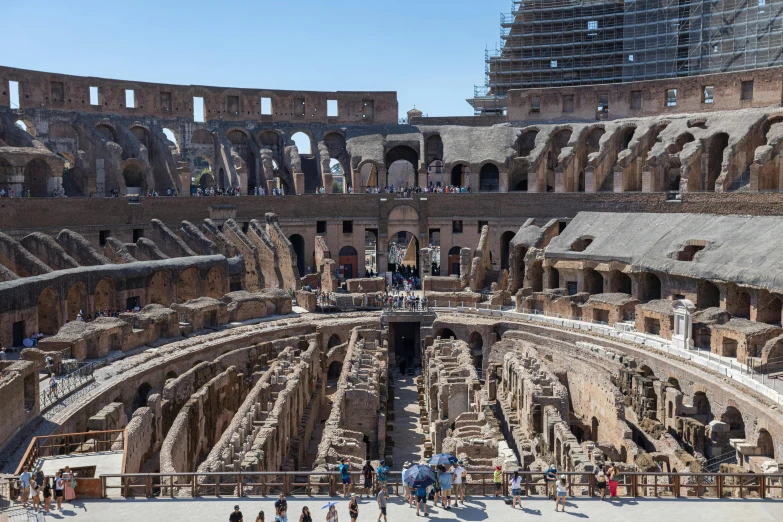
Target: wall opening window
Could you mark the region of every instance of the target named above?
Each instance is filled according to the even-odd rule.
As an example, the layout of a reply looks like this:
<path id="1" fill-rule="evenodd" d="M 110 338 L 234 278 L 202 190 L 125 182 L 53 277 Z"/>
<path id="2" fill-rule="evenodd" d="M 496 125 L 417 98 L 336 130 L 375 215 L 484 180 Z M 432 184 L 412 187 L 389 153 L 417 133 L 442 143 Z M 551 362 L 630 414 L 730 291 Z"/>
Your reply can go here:
<path id="1" fill-rule="evenodd" d="M 608 94 L 599 94 L 597 97 L 597 119 L 604 120 L 608 118 L 609 108 L 609 98 Z"/>
<path id="2" fill-rule="evenodd" d="M 171 92 L 161 92 L 160 97 L 161 109 L 165 111 L 172 111 L 172 99 Z"/>
<path id="3" fill-rule="evenodd" d="M 296 144 L 300 155 L 308 155 L 312 154 L 312 147 L 310 137 L 306 134 L 302 132 L 298 132 L 292 135 L 292 139 Z"/>
<path id="4" fill-rule="evenodd" d="M 553 68 L 557 68 L 558 66 L 558 61 L 556 60 L 551 60 L 550 63 L 550 67 Z"/>
<path id="5" fill-rule="evenodd" d="M 540 97 L 538 96 L 534 96 L 530 98 L 530 112 L 532 112 L 536 113 L 540 112 Z"/>
<path id="6" fill-rule="evenodd" d="M 454 220 L 452 224 L 452 233 L 462 233 L 463 229 L 463 222 L 460 220 Z"/>
<path id="7" fill-rule="evenodd" d="M 488 225 L 488 223 L 487 221 L 479 220 L 478 223 L 477 232 L 480 234 L 482 231 L 483 227 Z"/>
<path id="8" fill-rule="evenodd" d="M 126 108 L 136 108 L 135 90 L 131 89 L 126 89 L 125 92 L 125 104 Z"/>
<path id="9" fill-rule="evenodd" d="M 10 109 L 20 109 L 20 100 L 19 83 L 16 81 L 9 81 Z"/>
<path id="10" fill-rule="evenodd" d="M 753 100 L 753 93 L 754 83 L 751 79 L 751 81 L 743 81 L 742 84 L 741 96 L 741 100 Z"/>
<path id="11" fill-rule="evenodd" d="M 714 86 L 705 86 L 703 92 L 703 98 L 702 102 L 705 103 L 713 103 L 714 101 Z"/>
<path id="12" fill-rule="evenodd" d="M 197 122 L 205 122 L 205 116 L 204 97 L 193 97 L 194 121 Z"/>
<path id="13" fill-rule="evenodd" d="M 264 115 L 272 115 L 272 99 L 269 97 L 262 97 L 261 100 L 261 114 Z"/>
<path id="14" fill-rule="evenodd" d="M 327 221 L 323 220 L 324 221 L 317 221 L 316 226 L 316 233 L 319 234 L 325 234 L 327 229 Z"/>
<path id="15" fill-rule="evenodd" d="M 666 106 L 669 107 L 673 107 L 677 105 L 677 89 L 669 89 L 667 90 L 666 91 Z"/>
<path id="16" fill-rule="evenodd" d="M 99 232 L 99 245 L 102 247 L 106 245 L 107 238 L 111 235 L 109 230 L 102 230 L 100 231 Z"/>
<path id="17" fill-rule="evenodd" d="M 343 221 L 343 233 L 346 234 L 352 234 L 353 232 L 353 221 Z"/>
<path id="18" fill-rule="evenodd" d="M 564 95 L 563 98 L 563 112 L 566 113 L 570 113 L 574 111 L 574 96 L 572 95 Z"/>
<path id="19" fill-rule="evenodd" d="M 629 54 L 628 57 L 628 61 L 630 62 L 634 62 L 634 56 L 633 54 Z"/>
<path id="20" fill-rule="evenodd" d="M 362 117 L 364 119 L 374 119 L 374 100 L 363 100 Z"/>
<path id="21" fill-rule="evenodd" d="M 587 29 L 590 30 L 597 30 L 598 28 L 598 21 L 594 20 L 590 21 L 588 21 L 587 25 Z"/>
<path id="22" fill-rule="evenodd" d="M 338 117 L 339 115 L 338 100 L 327 100 L 327 117 Z"/>
<path id="23" fill-rule="evenodd" d="M 96 86 L 90 86 L 89 88 L 90 104 L 96 106 L 100 104 L 99 99 L 99 88 Z"/>
<path id="24" fill-rule="evenodd" d="M 642 103 L 642 91 L 631 91 L 630 109 L 641 109 Z"/>

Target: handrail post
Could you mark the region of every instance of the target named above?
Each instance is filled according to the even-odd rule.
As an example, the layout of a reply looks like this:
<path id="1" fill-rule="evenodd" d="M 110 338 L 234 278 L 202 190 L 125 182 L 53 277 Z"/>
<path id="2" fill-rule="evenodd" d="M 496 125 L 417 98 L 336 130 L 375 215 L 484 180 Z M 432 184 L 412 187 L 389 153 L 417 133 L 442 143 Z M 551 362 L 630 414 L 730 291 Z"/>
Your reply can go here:
<path id="1" fill-rule="evenodd" d="M 151 498 L 152 496 L 152 476 L 148 474 L 146 477 L 145 489 L 145 493 L 147 498 Z"/>
<path id="2" fill-rule="evenodd" d="M 240 472 L 237 477 L 237 496 L 241 498 L 243 495 L 243 477 L 241 472 Z"/>
<path id="3" fill-rule="evenodd" d="M 101 485 L 101 498 L 103 499 L 107 498 L 106 491 L 106 479 L 105 475 L 100 477 Z"/>
<path id="4" fill-rule="evenodd" d="M 679 498 L 680 496 L 680 478 L 679 474 L 675 474 L 673 478 L 673 482 L 674 486 L 673 487 L 674 491 L 673 491 L 675 498 Z"/>
<path id="5" fill-rule="evenodd" d="M 191 494 L 192 498 L 195 498 L 197 495 L 197 476 L 195 473 L 192 475 Z M 173 487 L 172 490 L 173 492 Z"/>

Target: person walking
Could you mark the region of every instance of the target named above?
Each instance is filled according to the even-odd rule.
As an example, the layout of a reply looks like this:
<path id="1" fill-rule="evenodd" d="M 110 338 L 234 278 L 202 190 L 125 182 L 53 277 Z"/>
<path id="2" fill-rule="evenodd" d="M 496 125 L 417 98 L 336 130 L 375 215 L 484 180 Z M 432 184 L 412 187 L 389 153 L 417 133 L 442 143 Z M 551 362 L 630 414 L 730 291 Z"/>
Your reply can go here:
<path id="1" fill-rule="evenodd" d="M 413 488 L 407 485 L 407 478 L 410 470 L 411 464 L 410 462 L 405 462 L 402 469 L 401 479 L 403 483 L 405 492 L 404 499 L 408 503 L 411 508 L 414 504 L 414 495 Z"/>
<path id="2" fill-rule="evenodd" d="M 51 504 L 51 500 L 52 494 L 50 485 L 48 481 L 44 475 L 43 497 L 44 499 L 44 513 L 48 514 L 50 512 Z"/>
<path id="3" fill-rule="evenodd" d="M 385 460 L 381 460 L 378 469 L 377 467 L 378 482 L 379 488 L 385 491 L 387 487 L 388 475 L 389 477 L 390 468 L 385 464 Z"/>
<path id="4" fill-rule="evenodd" d="M 556 504 L 555 511 L 558 512 L 558 506 L 562 503 L 562 511 L 565 512 L 567 491 L 566 479 L 566 475 L 561 475 L 556 487 Z"/>
<path id="5" fill-rule="evenodd" d="M 343 497 L 347 499 L 349 492 L 350 494 L 352 490 L 352 486 L 350 472 L 350 465 L 349 460 L 346 456 L 342 461 L 339 467 L 343 488 Z"/>
<path id="6" fill-rule="evenodd" d="M 29 471 L 27 466 L 22 467 L 22 472 L 19 477 L 20 487 L 20 495 L 21 501 L 23 506 L 27 506 L 28 502 L 28 498 L 30 491 L 31 479 L 32 477 Z"/>
<path id="7" fill-rule="evenodd" d="M 234 508 L 233 512 L 230 514 L 229 518 L 229 522 L 243 522 L 243 516 L 238 505 L 235 505 Z"/>
<path id="8" fill-rule="evenodd" d="M 58 511 L 62 512 L 62 501 L 64 493 L 64 481 L 62 477 L 62 472 L 58 471 L 56 474 L 55 483 L 55 497 L 56 507 Z"/>
<path id="9" fill-rule="evenodd" d="M 274 505 L 275 509 L 275 515 L 279 515 L 280 511 L 287 511 L 287 502 L 283 493 L 281 492 L 277 501 L 276 500 Z"/>
<path id="10" fill-rule="evenodd" d="M 349 512 L 350 517 L 352 522 L 356 522 L 359 514 L 359 508 L 358 504 L 357 495 L 353 492 L 351 499 L 348 506 Z"/>
<path id="11" fill-rule="evenodd" d="M 466 471 L 463 465 L 463 461 L 459 459 L 457 466 L 454 470 L 453 488 L 454 490 L 454 506 L 458 506 L 458 501 L 461 500 L 463 507 L 465 502 L 465 489 Z"/>
<path id="12" fill-rule="evenodd" d="M 596 488 L 600 491 L 601 497 L 600 495 L 600 500 L 605 500 L 605 497 L 607 485 L 607 477 L 602 466 L 598 466 L 597 471 L 598 471 L 595 478 L 596 482 Z"/>
<path id="13" fill-rule="evenodd" d="M 361 498 L 365 492 L 369 498 L 372 493 L 373 473 L 373 469 L 369 460 L 368 459 L 362 469 L 362 474 L 364 481 L 364 486 Z"/>
<path id="14" fill-rule="evenodd" d="M 299 522 L 312 522 L 312 517 L 310 513 L 308 506 L 304 506 L 302 510 L 302 514 L 300 516 Z"/>
<path id="15" fill-rule="evenodd" d="M 557 478 L 557 468 L 554 463 L 550 463 L 549 467 L 545 473 L 545 481 L 547 486 L 547 490 L 548 498 L 555 500 L 555 485 Z"/>
<path id="16" fill-rule="evenodd" d="M 427 498 L 427 487 L 421 486 L 416 488 L 416 499 L 417 497 L 416 515 L 420 517 L 420 510 L 422 511 L 424 516 L 427 516 L 427 504 L 426 506 Z"/>
<path id="17" fill-rule="evenodd" d="M 379 510 L 378 522 L 380 522 L 382 517 L 384 522 L 387 522 L 387 507 L 388 493 L 386 487 L 382 487 L 378 492 L 376 499 L 378 504 Z"/>
<path id="18" fill-rule="evenodd" d="M 334 504 L 332 504 L 329 508 L 326 517 L 326 522 L 338 522 L 338 514 L 336 508 Z"/>
<path id="19" fill-rule="evenodd" d="M 494 488 L 495 490 L 494 495 L 497 499 L 501 494 L 502 484 L 502 466 L 496 466 L 493 475 Z"/>
<path id="20" fill-rule="evenodd" d="M 451 501 L 453 478 L 453 473 L 447 470 L 445 466 L 442 465 L 438 467 L 439 469 L 438 479 L 440 483 L 441 491 L 441 504 L 444 509 L 449 510 L 451 509 Z"/>
<path id="21" fill-rule="evenodd" d="M 513 498 L 512 503 L 512 509 L 516 508 L 517 503 L 519 503 L 520 510 L 522 507 L 521 501 L 522 487 L 522 478 L 519 474 L 519 471 L 515 471 L 513 476 L 510 481 L 510 485 Z"/>
<path id="22" fill-rule="evenodd" d="M 610 494 L 610 498 L 613 500 L 617 498 L 617 491 L 619 480 L 619 471 L 614 464 L 610 464 L 608 476 L 609 488 Z"/>

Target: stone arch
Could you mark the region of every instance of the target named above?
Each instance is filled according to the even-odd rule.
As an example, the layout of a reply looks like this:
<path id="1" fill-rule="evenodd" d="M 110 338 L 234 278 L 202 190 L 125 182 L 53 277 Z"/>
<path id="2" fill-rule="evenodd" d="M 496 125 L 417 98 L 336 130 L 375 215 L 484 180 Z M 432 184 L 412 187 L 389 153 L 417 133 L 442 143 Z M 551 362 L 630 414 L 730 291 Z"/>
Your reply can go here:
<path id="1" fill-rule="evenodd" d="M 709 400 L 705 392 L 701 391 L 694 392 L 693 401 L 693 406 L 696 412 L 696 416 L 700 416 L 705 420 L 705 424 L 712 420 L 712 416 L 711 405 Z"/>
<path id="2" fill-rule="evenodd" d="M 226 285 L 226 277 L 224 269 L 218 266 L 215 266 L 210 269 L 207 275 L 207 289 L 206 296 L 217 299 L 221 299 L 225 293 Z"/>
<path id="3" fill-rule="evenodd" d="M 300 274 L 305 275 L 305 240 L 301 235 L 297 234 L 292 234 L 289 238 L 295 253 L 297 257 L 297 266 Z"/>
<path id="4" fill-rule="evenodd" d="M 758 290 L 756 294 L 756 321 L 773 325 L 781 323 L 781 312 L 783 305 L 780 298 L 765 291 Z"/>
<path id="5" fill-rule="evenodd" d="M 93 306 L 95 311 L 103 312 L 107 310 L 113 311 L 116 306 L 115 287 L 114 281 L 110 278 L 103 278 L 97 284 L 93 296 Z"/>
<path id="6" fill-rule="evenodd" d="M 387 219 L 389 221 L 419 221 L 419 215 L 415 208 L 410 205 L 404 204 L 396 205 L 389 213 Z"/>
<path id="7" fill-rule="evenodd" d="M 360 163 L 357 169 L 360 173 L 361 187 L 372 187 L 374 188 L 379 186 L 378 171 L 378 166 L 373 160 L 367 160 Z"/>
<path id="8" fill-rule="evenodd" d="M 172 145 L 178 152 L 180 149 L 180 141 L 179 134 L 175 131 L 169 128 L 165 127 L 162 130 L 162 131 L 169 143 L 170 148 Z"/>
<path id="9" fill-rule="evenodd" d="M 147 406 L 147 399 L 149 395 L 152 390 L 152 386 L 147 382 L 142 382 L 144 383 L 140 384 L 135 393 L 131 407 L 131 414 L 140 408 Z"/>
<path id="10" fill-rule="evenodd" d="M 728 406 L 720 418 L 720 421 L 726 423 L 730 432 L 735 432 L 731 434 L 730 438 L 745 438 L 745 424 L 741 412 L 736 408 L 732 406 Z"/>
<path id="11" fill-rule="evenodd" d="M 122 170 L 122 174 L 126 188 L 138 188 L 143 194 L 148 189 L 146 177 L 146 167 L 140 160 L 128 160 Z"/>
<path id="12" fill-rule="evenodd" d="M 767 457 L 771 459 L 775 459 L 775 451 L 774 442 L 769 432 L 765 428 L 760 428 L 758 436 L 756 446 L 758 449 L 761 456 Z"/>
<path id="13" fill-rule="evenodd" d="M 339 378 L 342 372 L 343 363 L 339 361 L 332 361 L 329 365 L 327 371 L 327 380 L 334 380 Z"/>
<path id="14" fill-rule="evenodd" d="M 49 335 L 55 335 L 62 325 L 61 302 L 59 294 L 53 287 L 46 287 L 39 295 L 37 305 L 37 310 L 38 330 L 43 333 Z"/>
<path id="15" fill-rule="evenodd" d="M 166 306 L 170 306 L 174 302 L 173 295 L 172 275 L 167 271 L 159 271 L 154 274 L 150 283 L 150 302 Z"/>
<path id="16" fill-rule="evenodd" d="M 350 245 L 346 245 L 341 248 L 338 254 L 338 266 L 343 266 L 342 273 L 344 278 L 347 279 L 355 278 L 360 276 L 359 271 L 359 262 L 357 249 Z"/>
<path id="17" fill-rule="evenodd" d="M 514 238 L 515 234 L 513 231 L 505 231 L 500 237 L 500 252 L 501 270 L 506 269 L 510 269 L 511 247 L 511 240 Z"/>
<path id="18" fill-rule="evenodd" d="M 591 440 L 594 442 L 598 442 L 599 438 L 599 428 L 600 424 L 598 419 L 596 418 L 598 417 L 593 416 L 591 420 Z"/>
<path id="19" fill-rule="evenodd" d="M 466 187 L 470 186 L 470 166 L 465 162 L 457 162 L 452 164 L 450 178 L 450 185 L 461 187 Z"/>
<path id="20" fill-rule="evenodd" d="M 481 335 L 478 331 L 473 331 L 470 335 L 468 339 L 468 343 L 471 351 L 471 355 L 473 359 L 473 364 L 475 368 L 479 369 L 483 369 L 483 339 Z"/>
<path id="21" fill-rule="evenodd" d="M 703 309 L 720 306 L 720 289 L 710 281 L 704 280 L 699 282 L 697 289 L 697 307 Z"/>
<path id="22" fill-rule="evenodd" d="M 441 337 L 439 338 L 443 339 L 457 339 L 457 337 L 455 333 L 449 328 L 439 328 L 435 333 L 435 338 Z"/>
<path id="23" fill-rule="evenodd" d="M 598 152 L 600 149 L 600 139 L 606 132 L 605 126 L 599 125 L 592 128 L 587 134 L 584 142 L 587 155 Z"/>
<path id="24" fill-rule="evenodd" d="M 499 188 L 500 174 L 498 166 L 494 163 L 488 162 L 482 166 L 479 175 L 479 192 L 498 192 Z"/>
<path id="25" fill-rule="evenodd" d="M 661 288 L 662 286 L 660 278 L 655 274 L 647 272 L 640 275 L 639 277 L 638 288 L 639 300 L 644 303 L 654 300 L 661 299 Z"/>
<path id="26" fill-rule="evenodd" d="M 96 131 L 102 135 L 107 141 L 117 142 L 116 133 L 114 127 L 108 123 L 102 122 L 95 126 Z"/>
<path id="27" fill-rule="evenodd" d="M 535 140 L 540 131 L 536 127 L 522 132 L 517 140 L 516 147 L 517 157 L 528 157 L 535 147 Z"/>
<path id="28" fill-rule="evenodd" d="M 385 154 L 385 165 L 387 169 L 394 163 L 400 160 L 404 160 L 410 163 L 416 171 L 419 161 L 419 155 L 417 151 L 408 145 L 398 145 L 392 148 Z"/>
<path id="29" fill-rule="evenodd" d="M 622 293 L 630 295 L 632 292 L 632 281 L 629 275 L 619 270 L 612 270 L 609 274 L 609 291 L 615 293 Z"/>
<path id="30" fill-rule="evenodd" d="M 25 192 L 29 190 L 32 196 L 37 197 L 49 196 L 49 180 L 52 176 L 51 168 L 47 162 L 39 158 L 35 158 L 26 164 L 24 170 L 24 179 L 22 189 Z"/>
<path id="31" fill-rule="evenodd" d="M 425 162 L 428 166 L 434 161 L 443 161 L 443 143 L 440 134 L 434 134 L 426 138 L 425 145 Z"/>
<path id="32" fill-rule="evenodd" d="M 589 294 L 594 295 L 603 293 L 604 282 L 602 275 L 598 272 L 591 268 L 587 268 L 584 272 L 584 291 L 588 292 Z"/>
<path id="33" fill-rule="evenodd" d="M 746 290 L 738 290 L 735 304 L 733 316 L 743 318 L 749 319 L 751 310 L 751 298 L 750 293 Z"/>
<path id="34" fill-rule="evenodd" d="M 636 125 L 630 125 L 623 127 L 619 133 L 619 150 L 624 150 L 628 149 L 637 129 Z"/>
<path id="35" fill-rule="evenodd" d="M 528 287 L 534 292 L 539 292 L 543 291 L 543 274 L 544 276 L 542 261 L 535 261 L 530 264 L 527 277 L 528 281 Z"/>
<path id="36" fill-rule="evenodd" d="M 66 299 L 66 321 L 73 321 L 77 319 L 79 313 L 82 312 L 84 319 L 90 313 L 88 299 L 88 294 L 87 289 L 84 283 L 79 282 L 72 285 L 69 290 Z"/>
<path id="37" fill-rule="evenodd" d="M 182 303 L 199 297 L 198 287 L 200 278 L 197 269 L 191 267 L 183 271 L 179 276 L 176 289 L 178 302 Z"/>
<path id="38" fill-rule="evenodd" d="M 723 168 L 724 151 L 728 147 L 729 135 L 725 131 L 712 136 L 707 147 L 707 153 L 708 157 L 707 164 L 707 177 L 704 183 L 703 190 L 714 191 L 716 182 L 720 176 Z"/>
<path id="39" fill-rule="evenodd" d="M 166 380 L 176 379 L 178 376 L 177 372 L 176 372 L 173 370 L 169 370 L 166 374 Z"/>
<path id="40" fill-rule="evenodd" d="M 460 257 L 461 247 L 459 246 L 454 246 L 450 248 L 447 254 L 447 275 L 455 275 L 460 276 L 461 256 Z"/>
<path id="41" fill-rule="evenodd" d="M 330 337 L 327 344 L 327 349 L 330 349 L 343 343 L 340 337 L 337 333 L 333 333 Z"/>

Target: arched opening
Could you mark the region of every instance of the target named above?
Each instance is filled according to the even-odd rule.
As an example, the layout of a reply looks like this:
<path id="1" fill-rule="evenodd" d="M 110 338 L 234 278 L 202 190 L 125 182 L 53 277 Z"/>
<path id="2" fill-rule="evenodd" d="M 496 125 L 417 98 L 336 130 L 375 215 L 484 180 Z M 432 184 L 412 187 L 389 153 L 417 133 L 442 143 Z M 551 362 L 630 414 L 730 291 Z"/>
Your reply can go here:
<path id="1" fill-rule="evenodd" d="M 147 405 L 147 398 L 150 393 L 152 389 L 151 385 L 145 381 L 138 387 L 136 392 L 132 403 L 131 414 L 138 409 Z"/>
<path id="2" fill-rule="evenodd" d="M 377 261 L 377 239 L 376 232 L 372 231 L 365 231 L 365 248 L 364 252 L 365 258 L 364 262 L 365 268 L 365 272 L 377 275 L 378 270 Z"/>
<path id="3" fill-rule="evenodd" d="M 555 268 L 550 266 L 545 268 L 548 273 L 548 289 L 556 289 L 560 288 L 560 284 L 559 271 Z"/>
<path id="4" fill-rule="evenodd" d="M 289 238 L 295 253 L 297 257 L 297 267 L 300 275 L 305 275 L 305 243 L 304 239 L 301 235 L 297 234 L 292 234 Z"/>
<path id="5" fill-rule="evenodd" d="M 324 137 L 324 143 L 330 155 L 330 168 L 334 178 L 342 177 L 343 185 L 343 192 L 347 192 L 348 188 L 352 186 L 350 163 L 351 163 L 350 156 L 347 151 L 345 139 L 343 135 L 337 132 L 329 132 Z M 340 165 L 339 172 L 335 169 L 337 168 L 335 162 Z"/>
<path id="6" fill-rule="evenodd" d="M 591 420 L 591 440 L 594 442 L 598 442 L 599 438 L 599 422 L 598 420 L 594 415 Z"/>
<path id="7" fill-rule="evenodd" d="M 378 170 L 376 164 L 369 162 L 371 163 L 366 163 L 360 168 L 361 182 L 363 187 L 378 188 Z"/>
<path id="8" fill-rule="evenodd" d="M 406 277 L 414 275 L 418 275 L 418 256 L 419 248 L 417 239 L 415 235 L 406 231 L 399 231 L 388 243 L 388 250 L 387 254 L 388 264 L 388 271 L 395 273 L 399 272 L 402 276 Z"/>
<path id="9" fill-rule="evenodd" d="M 509 275 L 509 279 L 513 282 L 513 287 L 509 290 L 514 293 L 523 286 L 525 275 L 525 258 L 527 254 L 527 248 L 522 245 L 516 245 L 513 258 L 514 259 L 514 263 L 513 269 Z"/>
<path id="10" fill-rule="evenodd" d="M 655 376 L 653 371 L 650 367 L 646 365 L 643 365 L 639 368 L 638 373 L 644 377 L 649 378 L 651 378 Z"/>
<path id="11" fill-rule="evenodd" d="M 669 385 L 677 390 L 681 390 L 680 384 L 678 380 L 674 377 L 668 377 L 670 378 L 666 381 Z"/>
<path id="12" fill-rule="evenodd" d="M 478 332 L 474 332 L 470 335 L 468 343 L 470 348 L 473 361 L 474 368 L 481 370 L 483 367 L 483 340 L 481 334 Z"/>
<path id="13" fill-rule="evenodd" d="M 700 418 L 704 424 L 709 423 L 712 419 L 711 405 L 706 393 L 700 391 L 694 393 L 693 400 L 693 406 L 695 410 L 695 416 Z"/>
<path id="14" fill-rule="evenodd" d="M 449 339 L 455 339 L 457 338 L 455 334 L 451 329 L 447 328 L 442 328 L 438 330 L 437 330 L 435 334 L 435 338 L 439 337 L 444 340 Z"/>
<path id="15" fill-rule="evenodd" d="M 720 306 L 720 289 L 714 284 L 707 280 L 699 282 L 697 290 L 697 307 L 703 309 Z"/>
<path id="16" fill-rule="evenodd" d="M 497 166 L 491 163 L 487 163 L 481 168 L 479 176 L 479 188 L 480 192 L 499 192 L 499 171 Z"/>
<path id="17" fill-rule="evenodd" d="M 584 277 L 584 281 L 585 291 L 593 295 L 599 294 L 603 293 L 603 279 L 602 275 L 598 272 L 590 268 L 585 270 Z"/>
<path id="18" fill-rule="evenodd" d="M 529 156 L 530 152 L 535 148 L 535 140 L 540 130 L 535 129 L 526 131 L 521 134 L 517 141 L 517 157 L 525 157 Z"/>
<path id="19" fill-rule="evenodd" d="M 581 170 L 578 175 L 577 182 L 577 187 L 576 185 L 577 192 L 585 192 L 585 174 L 583 170 Z"/>
<path id="20" fill-rule="evenodd" d="M 501 270 L 510 268 L 509 261 L 510 260 L 511 242 L 515 234 L 514 232 L 508 231 L 502 234 L 500 238 L 501 262 Z"/>
<path id="21" fill-rule="evenodd" d="M 339 266 L 342 267 L 342 273 L 344 280 L 360 277 L 358 270 L 358 251 L 352 246 L 343 246 L 339 252 Z"/>
<path id="22" fill-rule="evenodd" d="M 547 155 L 547 169 L 553 172 L 558 163 L 558 159 L 562 149 L 567 146 L 573 131 L 570 129 L 561 129 L 553 134 L 550 141 L 551 145 Z M 550 181 L 551 180 L 547 179 L 547 185 L 551 185 Z"/>
<path id="23" fill-rule="evenodd" d="M 389 166 L 387 177 L 387 186 L 397 188 L 416 187 L 415 166 L 406 160 L 397 160 Z"/>
<path id="24" fill-rule="evenodd" d="M 338 361 L 334 361 L 328 366 L 327 377 L 327 381 L 336 381 L 340 376 L 342 372 L 343 364 Z"/>
<path id="25" fill-rule="evenodd" d="M 90 313 L 88 303 L 88 294 L 86 286 L 82 282 L 72 285 L 68 292 L 66 300 L 66 317 L 67 321 L 75 321 L 81 311 L 82 317 L 85 318 Z"/>
<path id="26" fill-rule="evenodd" d="M 141 163 L 133 163 L 129 164 L 123 169 L 122 174 L 126 187 L 130 189 L 133 188 L 139 189 L 139 192 L 143 192 L 147 190 L 146 183 L 146 172 Z"/>
<path id="27" fill-rule="evenodd" d="M 335 333 L 336 334 L 332 334 L 328 341 L 327 345 L 327 349 L 330 349 L 343 343 L 339 335 Z"/>
<path id="28" fill-rule="evenodd" d="M 428 166 L 428 186 L 439 187 L 443 185 L 443 162 L 439 160 L 433 160 Z"/>
<path id="29" fill-rule="evenodd" d="M 715 185 L 716 181 L 720 175 L 722 170 L 724 151 L 728 147 L 729 135 L 725 133 L 718 133 L 710 140 L 710 144 L 708 148 L 708 163 L 706 184 L 703 190 L 711 191 L 715 190 Z"/>
<path id="30" fill-rule="evenodd" d="M 150 302 L 167 306 L 171 305 L 173 302 L 173 291 L 171 279 L 171 275 L 167 272 L 161 272 L 163 271 L 154 273 L 150 283 Z"/>
<path id="31" fill-rule="evenodd" d="M 632 280 L 628 275 L 618 270 L 613 270 L 610 274 L 611 285 L 610 290 L 612 292 L 629 294 L 630 295 L 632 291 Z"/>
<path id="32" fill-rule="evenodd" d="M 602 136 L 607 132 L 603 127 L 597 127 L 590 130 L 585 140 L 586 155 L 589 157 L 590 154 L 598 152 L 600 149 L 600 140 Z"/>
<path id="33" fill-rule="evenodd" d="M 661 281 L 655 274 L 649 273 L 645 273 L 640 276 L 638 286 L 639 300 L 644 303 L 654 300 L 661 299 Z"/>
<path id="34" fill-rule="evenodd" d="M 48 163 L 38 157 L 27 163 L 24 169 L 24 178 L 22 190 L 26 192 L 29 191 L 31 196 L 36 197 L 43 197 L 48 195 L 48 183 L 52 173 Z"/>
<path id="35" fill-rule="evenodd" d="M 448 252 L 447 275 L 455 275 L 460 276 L 460 256 L 461 246 L 453 246 Z"/>
<path id="36" fill-rule="evenodd" d="M 312 155 L 312 148 L 311 139 L 306 133 L 302 132 L 297 132 L 290 137 L 295 143 L 297 147 L 299 155 Z"/>
<path id="37" fill-rule="evenodd" d="M 178 376 L 176 372 L 172 370 L 171 370 L 166 373 L 166 380 L 176 379 Z"/>
<path id="38" fill-rule="evenodd" d="M 456 165 L 452 168 L 450 177 L 451 181 L 451 185 L 459 187 L 469 187 L 470 168 L 466 165 L 460 163 Z"/>
<path id="39" fill-rule="evenodd" d="M 116 308 L 115 297 L 115 286 L 113 280 L 109 278 L 101 279 L 96 286 L 94 294 L 94 307 L 95 311 L 100 312 L 112 311 Z"/>
<path id="40" fill-rule="evenodd" d="M 541 292 L 543 289 L 543 279 L 544 273 L 542 263 L 541 261 L 535 261 L 531 263 L 530 268 L 528 272 L 528 287 L 534 292 Z"/>
<path id="41" fill-rule="evenodd" d="M 178 152 L 179 148 L 179 140 L 175 132 L 168 128 L 163 128 L 162 131 L 169 143 L 167 145 L 170 147 L 174 147 Z"/>
<path id="42" fill-rule="evenodd" d="M 725 412 L 720 416 L 720 421 L 728 425 L 729 432 L 731 432 L 729 438 L 733 439 L 738 438 L 745 438 L 745 426 L 744 421 L 740 412 L 738 409 L 732 406 L 728 406 Z"/>
<path id="43" fill-rule="evenodd" d="M 223 297 L 226 287 L 226 279 L 224 271 L 221 267 L 216 266 L 210 269 L 207 276 L 207 296 L 212 298 L 219 299 Z"/>
<path id="44" fill-rule="evenodd" d="M 628 149 L 629 145 L 633 138 L 636 130 L 636 126 L 631 126 L 623 129 L 620 136 L 620 150 Z"/>
<path id="45" fill-rule="evenodd" d="M 329 163 L 329 169 L 332 176 L 332 193 L 347 193 L 347 180 L 341 163 L 336 158 L 330 158 Z"/>
<path id="46" fill-rule="evenodd" d="M 760 456 L 763 456 L 771 459 L 775 459 L 775 452 L 774 443 L 772 438 L 770 434 L 767 430 L 762 428 L 759 432 L 758 440 L 756 445 L 759 451 L 758 452 Z"/>
<path id="47" fill-rule="evenodd" d="M 59 295 L 54 288 L 48 287 L 42 291 L 38 298 L 37 307 L 38 330 L 43 333 L 49 335 L 55 335 L 61 326 L 60 299 Z"/>
<path id="48" fill-rule="evenodd" d="M 196 298 L 199 297 L 198 288 L 199 276 L 198 271 L 194 268 L 189 268 L 180 274 L 177 284 L 177 298 L 179 303 L 183 303 Z"/>
<path id="49" fill-rule="evenodd" d="M 106 140 L 115 142 L 117 141 L 115 135 L 114 129 L 110 126 L 105 124 L 98 124 L 95 128 Z"/>
<path id="50" fill-rule="evenodd" d="M 750 318 L 751 302 L 750 294 L 746 291 L 738 291 L 734 312 L 732 316 L 749 319 Z"/>

